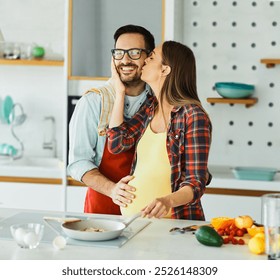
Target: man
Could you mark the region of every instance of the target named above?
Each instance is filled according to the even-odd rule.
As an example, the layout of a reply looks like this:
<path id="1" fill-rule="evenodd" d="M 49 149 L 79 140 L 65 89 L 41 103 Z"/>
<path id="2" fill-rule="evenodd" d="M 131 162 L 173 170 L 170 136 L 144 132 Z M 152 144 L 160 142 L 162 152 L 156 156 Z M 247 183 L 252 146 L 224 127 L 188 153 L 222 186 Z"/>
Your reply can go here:
<path id="1" fill-rule="evenodd" d="M 77 104 L 69 125 L 69 160 L 68 171 L 69 175 L 85 184 L 88 188 L 85 200 L 84 213 L 120 214 L 120 206 L 125 207 L 129 200 L 126 198 L 129 194 L 133 200 L 133 188 L 127 184 L 133 177 L 129 176 L 134 150 L 130 150 L 124 153 L 118 155 L 114 155 L 108 152 L 105 129 L 108 124 L 116 92 L 112 78 L 103 87 L 96 89 L 90 91 L 82 97 Z M 113 60 L 112 67 L 115 67 L 125 88 L 125 94 L 124 105 L 125 103 L 124 115 L 125 119 L 131 118 L 139 109 L 149 94 L 151 94 L 151 89 L 140 78 L 144 61 L 155 46 L 153 35 L 147 30 L 141 26 L 127 25 L 119 28 L 114 35 L 115 47 L 112 51 Z"/>

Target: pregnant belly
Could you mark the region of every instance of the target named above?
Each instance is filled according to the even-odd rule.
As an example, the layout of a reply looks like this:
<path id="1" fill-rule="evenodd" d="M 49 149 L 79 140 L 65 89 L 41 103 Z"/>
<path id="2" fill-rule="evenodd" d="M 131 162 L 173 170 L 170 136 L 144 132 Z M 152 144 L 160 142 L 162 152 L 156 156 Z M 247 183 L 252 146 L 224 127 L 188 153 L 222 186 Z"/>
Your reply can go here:
<path id="1" fill-rule="evenodd" d="M 136 214 L 155 199 L 161 197 L 171 194 L 170 177 L 162 176 L 158 176 L 154 177 L 152 173 L 150 176 L 138 176 L 135 173 L 135 178 L 129 182 L 129 186 L 130 185 L 136 188 L 135 194 L 135 198 L 132 203 L 127 205 L 127 207 L 121 207 L 121 211 L 122 215 L 129 216 Z M 169 213 L 168 217 L 171 215 Z"/>

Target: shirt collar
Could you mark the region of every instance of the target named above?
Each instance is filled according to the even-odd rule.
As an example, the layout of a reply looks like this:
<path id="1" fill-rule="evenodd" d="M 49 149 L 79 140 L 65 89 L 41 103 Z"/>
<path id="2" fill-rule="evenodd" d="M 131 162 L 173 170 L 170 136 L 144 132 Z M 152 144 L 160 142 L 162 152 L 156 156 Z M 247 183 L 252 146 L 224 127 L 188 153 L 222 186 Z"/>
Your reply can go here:
<path id="1" fill-rule="evenodd" d="M 150 86 L 146 83 L 145 86 L 145 90 L 144 90 L 147 96 L 149 95 L 153 95 L 153 92 Z"/>

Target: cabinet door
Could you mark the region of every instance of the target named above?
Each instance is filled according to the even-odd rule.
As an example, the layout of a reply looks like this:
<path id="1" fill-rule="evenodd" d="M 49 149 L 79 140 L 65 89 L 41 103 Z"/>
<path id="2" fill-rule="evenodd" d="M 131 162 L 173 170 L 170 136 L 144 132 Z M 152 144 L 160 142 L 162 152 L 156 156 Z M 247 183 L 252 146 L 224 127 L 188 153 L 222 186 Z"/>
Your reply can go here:
<path id="1" fill-rule="evenodd" d="M 63 187 L 60 185 L 34 184 L 8 183 L 0 183 L 0 207 L 5 208 L 30 209 L 34 210 L 38 210 L 63 211 L 64 200 L 64 196 Z"/>
<path id="2" fill-rule="evenodd" d="M 84 211 L 84 202 L 87 189 L 87 187 L 80 187 L 76 186 L 72 187 L 68 186 L 67 189 L 67 198 L 66 211 L 68 212 L 72 212 L 83 213 Z"/>
<path id="3" fill-rule="evenodd" d="M 249 215 L 257 222 L 261 223 L 261 197 L 240 196 L 226 195 L 204 194 L 202 198 L 202 203 L 205 215 L 206 220 L 209 221 L 214 217 L 222 216 L 235 217 L 239 215 Z"/>

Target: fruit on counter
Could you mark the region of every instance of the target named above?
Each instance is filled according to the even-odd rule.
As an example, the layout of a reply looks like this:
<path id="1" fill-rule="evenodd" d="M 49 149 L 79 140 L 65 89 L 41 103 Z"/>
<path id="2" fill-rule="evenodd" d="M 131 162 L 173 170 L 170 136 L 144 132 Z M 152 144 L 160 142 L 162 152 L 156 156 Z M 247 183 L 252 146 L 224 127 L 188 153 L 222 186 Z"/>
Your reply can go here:
<path id="1" fill-rule="evenodd" d="M 256 235 L 249 240 L 248 245 L 250 252 L 254 253 L 255 254 L 263 254 L 265 251 L 265 237 L 264 233 L 257 233 Z"/>
<path id="2" fill-rule="evenodd" d="M 39 46 L 35 46 L 34 48 L 33 46 L 32 52 L 32 56 L 36 58 L 41 58 L 43 57 L 45 53 L 45 49 L 43 47 Z"/>
<path id="3" fill-rule="evenodd" d="M 230 225 L 223 229 L 221 228 L 217 230 L 218 234 L 223 237 L 224 243 L 224 244 L 228 244 L 231 243 L 235 245 L 244 245 L 245 243 L 245 241 L 241 238 L 239 237 L 243 237 L 246 232 L 247 232 L 246 229 L 240 229 L 236 227 L 234 223 Z"/>
<path id="4" fill-rule="evenodd" d="M 254 221 L 253 220 L 249 215 L 244 215 L 240 216 L 237 216 L 234 220 L 235 226 L 240 229 L 246 228 L 245 229 L 252 227 Z"/>
<path id="5" fill-rule="evenodd" d="M 234 219 L 229 217 L 225 217 L 221 216 L 222 217 L 216 217 L 211 219 L 211 224 L 216 230 L 223 229 L 224 229 L 230 226 L 234 223 Z"/>
<path id="6" fill-rule="evenodd" d="M 201 226 L 196 230 L 195 235 L 196 239 L 202 244 L 208 246 L 220 247 L 222 246 L 224 242 L 223 238 L 219 235 L 215 229 L 209 226 Z"/>
<path id="7" fill-rule="evenodd" d="M 253 237 L 257 234 L 260 233 L 264 233 L 264 227 L 262 226 L 258 226 L 252 225 L 252 227 L 248 228 L 247 229 L 248 234 L 252 237 Z"/>

